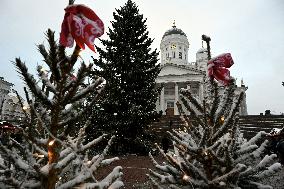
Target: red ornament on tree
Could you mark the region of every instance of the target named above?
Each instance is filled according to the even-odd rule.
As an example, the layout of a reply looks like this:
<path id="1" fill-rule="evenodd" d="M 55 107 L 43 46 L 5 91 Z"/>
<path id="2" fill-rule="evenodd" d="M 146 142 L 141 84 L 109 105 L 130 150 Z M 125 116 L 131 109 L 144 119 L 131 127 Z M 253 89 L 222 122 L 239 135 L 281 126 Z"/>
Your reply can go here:
<path id="1" fill-rule="evenodd" d="M 95 52 L 94 45 L 94 39 L 100 37 L 104 32 L 104 25 L 100 18 L 96 14 L 95 12 L 85 5 L 77 5 L 70 5 L 65 8 L 65 14 L 61 29 L 60 38 L 60 44 L 66 47 L 72 47 L 75 39 L 76 44 L 82 49 L 85 49 L 85 44 L 92 50 Z"/>
<path id="2" fill-rule="evenodd" d="M 234 63 L 230 53 L 224 53 L 212 59 L 208 62 L 208 76 L 215 79 L 220 82 L 224 85 L 228 85 L 231 79 L 230 76 L 230 71 L 226 68 L 230 68 Z"/>

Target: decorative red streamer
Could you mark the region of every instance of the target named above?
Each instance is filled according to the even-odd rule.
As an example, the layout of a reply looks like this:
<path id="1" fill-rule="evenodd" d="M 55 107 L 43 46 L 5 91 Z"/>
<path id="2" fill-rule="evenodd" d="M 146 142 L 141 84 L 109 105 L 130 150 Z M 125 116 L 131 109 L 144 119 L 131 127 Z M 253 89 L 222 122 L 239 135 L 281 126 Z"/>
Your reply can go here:
<path id="1" fill-rule="evenodd" d="M 224 53 L 212 59 L 208 62 L 208 76 L 215 79 L 220 82 L 224 85 L 228 85 L 231 79 L 230 75 L 230 71 L 226 68 L 230 68 L 234 63 L 230 53 Z"/>
<path id="2" fill-rule="evenodd" d="M 66 47 L 72 47 L 75 39 L 76 44 L 82 49 L 85 49 L 85 44 L 93 51 L 95 52 L 94 43 L 95 38 L 100 37 L 104 32 L 104 25 L 100 18 L 96 14 L 95 12 L 88 7 L 84 5 L 76 4 L 78 5 L 70 5 L 65 8 L 65 12 L 64 19 L 62 23 L 60 37 L 60 44 Z"/>

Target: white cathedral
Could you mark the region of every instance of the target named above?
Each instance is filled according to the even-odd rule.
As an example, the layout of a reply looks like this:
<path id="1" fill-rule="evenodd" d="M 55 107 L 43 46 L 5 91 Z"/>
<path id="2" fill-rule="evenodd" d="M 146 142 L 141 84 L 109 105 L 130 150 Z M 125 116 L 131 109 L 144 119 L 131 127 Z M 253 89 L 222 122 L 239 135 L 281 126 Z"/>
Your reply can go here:
<path id="1" fill-rule="evenodd" d="M 162 111 L 164 115 L 179 115 L 176 103 L 179 99 L 179 89 L 184 88 L 190 89 L 191 93 L 197 98 L 202 101 L 204 96 L 204 92 L 203 79 L 206 74 L 207 66 L 207 49 L 203 48 L 199 49 L 196 54 L 196 61 L 191 63 L 188 62 L 188 53 L 189 43 L 186 35 L 181 29 L 177 28 L 174 23 L 171 29 L 167 30 L 164 34 L 162 38 L 160 46 L 161 60 L 161 70 L 156 80 L 157 85 L 163 86 L 161 93 L 157 101 L 156 106 L 157 112 Z M 240 115 L 247 115 L 246 95 L 244 95 L 244 99 L 241 105 L 240 110 Z M 242 82 L 240 87 L 237 88 L 237 91 L 246 91 L 247 87 Z"/>

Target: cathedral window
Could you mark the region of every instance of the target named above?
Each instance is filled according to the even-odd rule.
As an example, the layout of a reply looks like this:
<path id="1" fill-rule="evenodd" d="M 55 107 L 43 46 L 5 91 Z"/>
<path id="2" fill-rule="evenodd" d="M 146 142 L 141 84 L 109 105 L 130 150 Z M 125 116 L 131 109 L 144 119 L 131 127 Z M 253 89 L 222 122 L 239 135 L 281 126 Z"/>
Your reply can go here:
<path id="1" fill-rule="evenodd" d="M 175 58 L 175 52 L 172 52 L 173 58 Z"/>
<path id="2" fill-rule="evenodd" d="M 179 59 L 182 59 L 182 52 L 179 52 Z"/>
<path id="3" fill-rule="evenodd" d="M 186 58 L 186 53 L 185 55 L 185 60 Z"/>

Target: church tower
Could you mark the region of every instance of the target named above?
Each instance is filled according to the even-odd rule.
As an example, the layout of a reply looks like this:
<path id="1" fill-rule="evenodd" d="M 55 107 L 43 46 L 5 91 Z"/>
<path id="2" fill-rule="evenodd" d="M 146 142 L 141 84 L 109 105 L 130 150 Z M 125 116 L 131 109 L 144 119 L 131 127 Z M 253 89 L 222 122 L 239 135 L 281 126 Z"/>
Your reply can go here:
<path id="1" fill-rule="evenodd" d="M 207 49 L 206 49 L 202 47 L 202 48 L 199 49 L 196 54 L 196 67 L 201 70 L 206 71 L 207 69 L 208 56 Z"/>
<path id="2" fill-rule="evenodd" d="M 172 28 L 166 31 L 163 36 L 161 42 L 160 46 L 161 52 L 161 65 L 170 64 L 183 65 L 187 65 L 188 63 L 188 53 L 189 43 L 186 34 L 180 29 L 176 27 L 175 23 L 174 21 Z"/>

